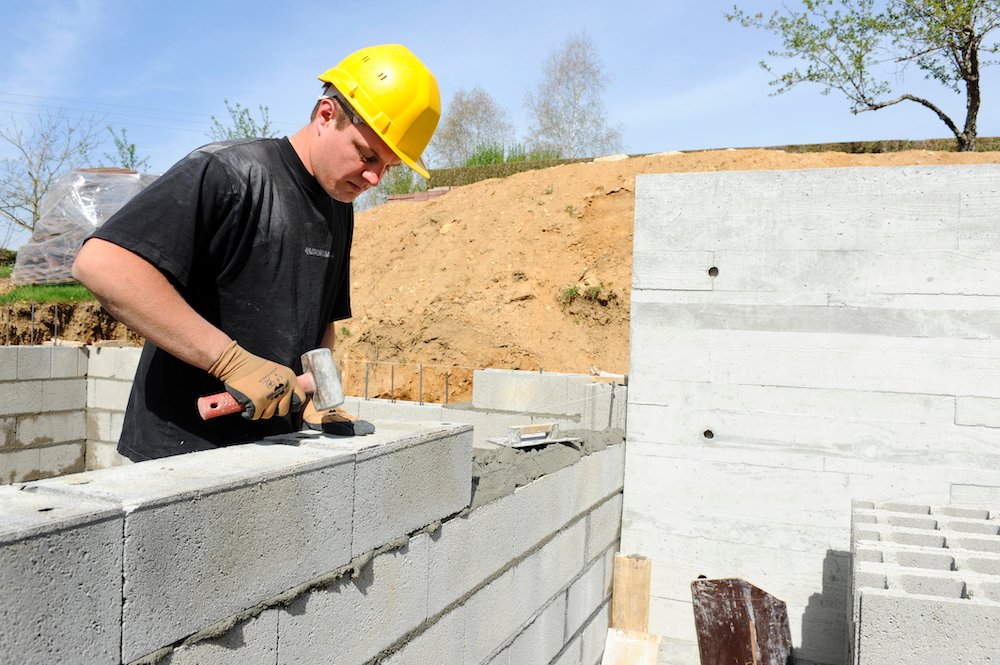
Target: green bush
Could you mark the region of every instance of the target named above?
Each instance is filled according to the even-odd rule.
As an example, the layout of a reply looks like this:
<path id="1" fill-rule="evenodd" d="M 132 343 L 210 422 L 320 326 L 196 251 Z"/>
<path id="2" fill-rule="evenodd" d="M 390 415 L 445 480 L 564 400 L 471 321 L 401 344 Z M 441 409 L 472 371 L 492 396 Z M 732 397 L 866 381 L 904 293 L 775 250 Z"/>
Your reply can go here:
<path id="1" fill-rule="evenodd" d="M 4 248 L 0 248 L 0 266 L 13 266 L 16 260 L 17 252 L 12 250 Z"/>

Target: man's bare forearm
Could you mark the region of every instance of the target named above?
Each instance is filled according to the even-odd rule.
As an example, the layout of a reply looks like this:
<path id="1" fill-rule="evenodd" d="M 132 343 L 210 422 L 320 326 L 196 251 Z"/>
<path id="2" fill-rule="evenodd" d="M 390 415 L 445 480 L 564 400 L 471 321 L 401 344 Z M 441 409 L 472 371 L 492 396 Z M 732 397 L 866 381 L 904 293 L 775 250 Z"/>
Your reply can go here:
<path id="1" fill-rule="evenodd" d="M 73 266 L 73 276 L 86 286 L 112 316 L 178 359 L 205 370 L 211 367 L 231 342 L 231 338 L 194 311 L 158 269 L 141 257 L 115 244 L 99 239 L 91 239 L 84 244 Z"/>

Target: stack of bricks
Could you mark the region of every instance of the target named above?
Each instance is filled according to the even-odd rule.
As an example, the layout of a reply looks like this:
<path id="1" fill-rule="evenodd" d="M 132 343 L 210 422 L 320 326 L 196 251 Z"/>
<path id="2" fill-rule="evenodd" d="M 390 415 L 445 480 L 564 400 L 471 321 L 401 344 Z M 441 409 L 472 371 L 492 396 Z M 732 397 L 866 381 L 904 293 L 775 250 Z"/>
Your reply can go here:
<path id="1" fill-rule="evenodd" d="M 853 502 L 852 515 L 852 604 L 848 661 L 854 665 L 898 665 L 936 663 L 961 663 L 969 665 L 996 663 L 1000 649 L 1000 511 L 950 506 L 936 507 L 898 503 Z"/>
<path id="2" fill-rule="evenodd" d="M 84 349 L 75 347 L 32 346 L 8 346 L 0 348 L 0 441 L 0 484 L 29 480 L 82 471 L 85 465 L 87 387 L 86 383 L 87 355 Z"/>

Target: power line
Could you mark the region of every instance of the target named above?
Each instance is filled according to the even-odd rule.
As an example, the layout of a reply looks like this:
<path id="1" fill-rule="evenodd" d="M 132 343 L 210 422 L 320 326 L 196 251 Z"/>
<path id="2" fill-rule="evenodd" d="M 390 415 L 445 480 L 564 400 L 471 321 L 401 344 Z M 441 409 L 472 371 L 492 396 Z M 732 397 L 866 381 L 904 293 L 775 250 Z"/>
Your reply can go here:
<path id="1" fill-rule="evenodd" d="M 90 110 L 99 113 L 104 117 L 112 117 L 130 119 L 137 118 L 146 122 L 137 122 L 130 120 L 124 124 L 128 126 L 187 131 L 207 132 L 211 127 L 211 122 L 216 116 L 211 114 L 170 110 L 148 107 L 56 97 L 52 97 L 0 91 L 0 104 L 39 109 L 52 108 L 78 119 L 82 119 L 81 111 Z M 4 96 L 58 102 L 69 102 L 72 106 L 58 105 L 54 107 L 48 104 L 3 99 Z M 288 129 L 297 128 L 298 123 L 270 120 L 270 124 L 278 128 Z M 143 112 L 140 114 L 109 110 L 105 110 L 101 107 L 119 108 Z M 180 125 L 149 124 L 148 120 L 160 120 L 169 123 L 180 123 Z M 0 111 L 22 114 L 29 114 L 26 112 L 0 108 Z M 190 119 L 176 116 L 190 116 Z"/>

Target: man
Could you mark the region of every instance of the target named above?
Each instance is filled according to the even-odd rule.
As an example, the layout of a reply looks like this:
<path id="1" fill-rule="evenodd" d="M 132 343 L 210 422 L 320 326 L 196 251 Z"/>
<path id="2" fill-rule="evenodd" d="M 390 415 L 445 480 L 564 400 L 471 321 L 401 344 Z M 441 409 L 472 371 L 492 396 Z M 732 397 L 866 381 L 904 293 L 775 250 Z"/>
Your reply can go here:
<path id="1" fill-rule="evenodd" d="M 313 410 L 295 376 L 301 371 L 300 354 L 321 345 L 334 348 L 334 322 L 350 317 L 349 260 L 353 228 L 353 199 L 378 182 L 388 168 L 403 162 L 425 177 L 429 176 L 421 158 L 440 117 L 440 96 L 434 76 L 409 50 L 396 44 L 362 48 L 319 77 L 325 84 L 309 123 L 290 138 L 249 140 L 208 145 L 191 153 L 128 203 L 85 242 L 74 264 L 73 275 L 91 290 L 108 311 L 146 339 L 129 402 L 118 450 L 135 462 L 253 440 L 295 430 L 298 409 L 307 424 L 318 429 L 338 416 Z M 201 421 L 196 406 L 198 396 L 219 392 L 223 387 L 245 406 L 244 414 Z"/>

